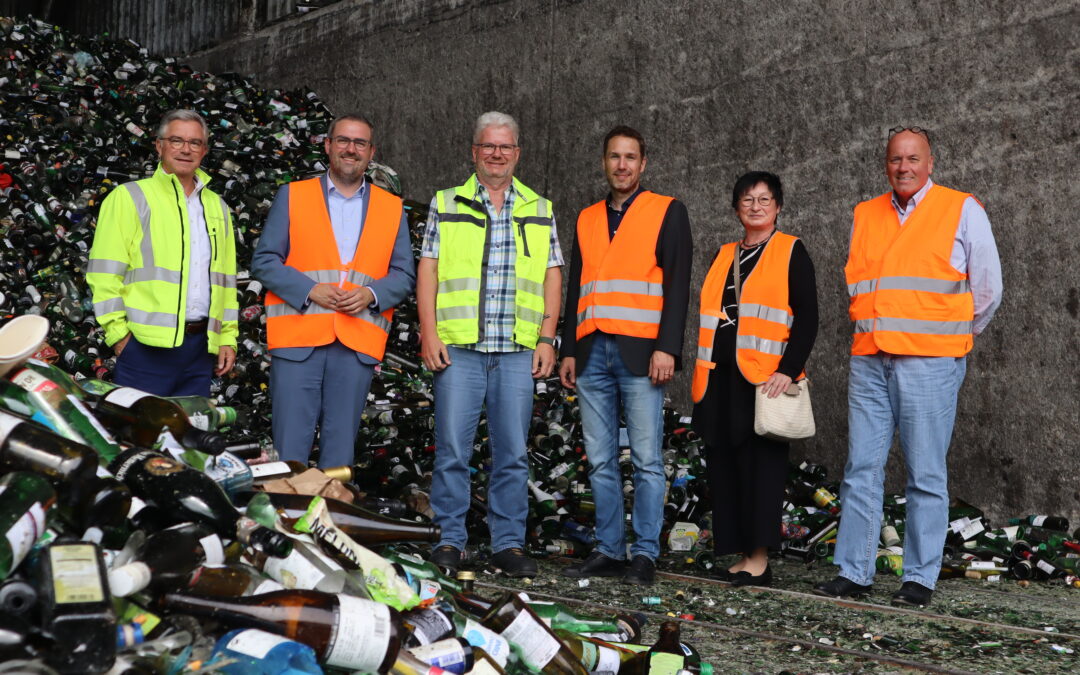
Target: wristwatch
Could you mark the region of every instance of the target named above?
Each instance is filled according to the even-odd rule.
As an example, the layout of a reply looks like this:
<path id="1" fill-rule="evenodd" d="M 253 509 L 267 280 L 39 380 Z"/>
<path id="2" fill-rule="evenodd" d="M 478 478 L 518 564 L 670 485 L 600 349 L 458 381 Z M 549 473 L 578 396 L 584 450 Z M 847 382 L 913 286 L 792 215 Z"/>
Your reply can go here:
<path id="1" fill-rule="evenodd" d="M 555 338 L 549 337 L 540 336 L 538 339 L 538 343 L 548 344 L 554 347 L 555 345 Z"/>

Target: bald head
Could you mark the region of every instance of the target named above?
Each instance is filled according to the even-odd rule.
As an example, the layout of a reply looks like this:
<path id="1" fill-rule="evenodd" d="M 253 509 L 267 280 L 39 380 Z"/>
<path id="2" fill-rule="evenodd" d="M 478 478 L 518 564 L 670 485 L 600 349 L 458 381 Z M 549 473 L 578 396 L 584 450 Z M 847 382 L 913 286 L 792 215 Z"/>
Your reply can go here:
<path id="1" fill-rule="evenodd" d="M 887 144 L 885 161 L 887 177 L 898 198 L 904 203 L 914 195 L 926 184 L 933 169 L 933 160 L 930 144 L 926 135 L 908 130 L 903 130 L 892 136 Z"/>

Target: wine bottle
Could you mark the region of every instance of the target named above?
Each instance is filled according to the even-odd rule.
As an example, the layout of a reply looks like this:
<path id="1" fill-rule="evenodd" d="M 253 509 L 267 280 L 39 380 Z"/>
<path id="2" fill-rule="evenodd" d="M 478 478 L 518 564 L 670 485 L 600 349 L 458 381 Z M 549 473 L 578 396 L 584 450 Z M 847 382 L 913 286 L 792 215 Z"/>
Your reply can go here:
<path id="1" fill-rule="evenodd" d="M 160 601 L 163 607 L 177 612 L 209 617 L 229 626 L 242 627 L 256 627 L 282 635 L 312 647 L 322 661 L 333 667 L 370 672 L 385 673 L 389 671 L 400 649 L 403 630 L 398 612 L 387 605 L 343 594 L 332 594 L 306 590 L 286 590 L 239 598 L 209 598 L 175 593 L 165 594 Z"/>
<path id="2" fill-rule="evenodd" d="M 45 530 L 47 514 L 56 502 L 56 493 L 45 477 L 35 473 L 15 471 L 0 477 L 0 545 L 0 580 L 7 578 L 21 563 Z"/>
<path id="3" fill-rule="evenodd" d="M 103 673 L 111 668 L 115 659 L 116 641 L 116 619 L 105 581 L 105 571 L 100 552 L 96 545 L 82 542 L 70 543 L 53 542 L 37 559 L 35 575 L 42 593 L 41 612 L 43 631 L 54 640 L 54 647 L 47 651 L 45 658 L 47 663 L 60 673 Z"/>
<path id="4" fill-rule="evenodd" d="M 223 453 L 227 446 L 225 438 L 218 433 L 199 429 L 191 421 L 181 406 L 166 399 L 129 387 L 119 387 L 93 401 L 94 411 L 100 422 L 129 443 L 146 448 L 154 446 L 165 429 L 183 446 L 213 455 Z"/>
<path id="5" fill-rule="evenodd" d="M 314 590 L 331 593 L 340 593 L 344 592 L 367 598 L 368 594 L 361 581 L 351 576 L 335 561 L 322 553 L 313 543 L 298 539 L 293 542 L 293 549 L 287 556 L 280 558 L 271 557 L 258 551 L 249 551 L 246 556 L 253 566 L 287 589 Z"/>
<path id="6" fill-rule="evenodd" d="M 436 525 L 412 522 L 382 516 L 352 504 L 331 498 L 318 497 L 325 501 L 325 506 L 337 527 L 358 543 L 368 546 L 411 541 L 436 543 L 441 537 L 441 528 Z M 286 518 L 300 519 L 312 505 L 313 496 L 281 493 L 265 493 L 275 508 Z M 243 501 L 247 498 L 243 495 L 239 495 L 238 500 Z"/>
<path id="7" fill-rule="evenodd" d="M 530 670 L 550 675 L 561 674 L 584 675 L 587 671 L 570 649 L 544 624 L 517 594 L 505 593 L 482 620 L 483 625 L 498 633 L 508 640 L 518 657 Z"/>
<path id="8" fill-rule="evenodd" d="M 624 663 L 629 662 L 637 656 L 634 651 L 595 639 L 585 638 L 571 631 L 559 629 L 555 629 L 555 634 L 576 656 L 589 673 L 604 672 L 619 673 Z"/>
<path id="9" fill-rule="evenodd" d="M 559 603 L 545 601 L 529 600 L 528 604 L 535 614 L 554 630 L 562 630 L 577 634 L 602 634 L 615 635 L 627 632 L 627 639 L 619 640 L 621 642 L 634 642 L 640 635 L 640 626 L 635 618 L 628 615 L 605 618 L 594 617 L 579 613 Z"/>
<path id="10" fill-rule="evenodd" d="M 209 524 L 221 536 L 232 539 L 237 537 L 240 515 L 220 487 L 210 477 L 158 452 L 134 447 L 118 455 L 109 466 L 116 477 L 127 485 L 137 497 L 154 502 L 163 508 L 185 514 L 194 520 Z M 273 532 L 266 535 L 266 546 L 272 555 L 286 555 L 291 544 L 285 534 Z"/>
<path id="11" fill-rule="evenodd" d="M 257 675 L 265 673 L 296 675 L 303 673 L 322 674 L 324 670 L 318 665 L 315 651 L 309 646 L 282 636 L 254 628 L 231 630 L 223 635 L 216 643 L 213 650 L 214 662 L 219 658 L 231 661 L 225 665 L 217 665 L 212 661 L 207 664 L 213 671 L 228 675 Z"/>
<path id="12" fill-rule="evenodd" d="M 202 523 L 183 523 L 149 535 L 137 560 L 115 568 L 109 571 L 108 578 L 112 596 L 124 597 L 140 591 L 149 586 L 158 591 L 178 588 L 185 584 L 194 570 L 205 564 L 214 565 L 222 564 L 225 559 L 223 543 L 211 527 Z"/>
<path id="13" fill-rule="evenodd" d="M 222 566 L 209 567 L 203 566 L 196 568 L 188 578 L 184 592 L 198 595 L 218 597 L 242 597 L 280 590 L 285 590 L 285 587 L 276 581 L 262 574 L 258 569 L 243 563 L 232 563 Z"/>

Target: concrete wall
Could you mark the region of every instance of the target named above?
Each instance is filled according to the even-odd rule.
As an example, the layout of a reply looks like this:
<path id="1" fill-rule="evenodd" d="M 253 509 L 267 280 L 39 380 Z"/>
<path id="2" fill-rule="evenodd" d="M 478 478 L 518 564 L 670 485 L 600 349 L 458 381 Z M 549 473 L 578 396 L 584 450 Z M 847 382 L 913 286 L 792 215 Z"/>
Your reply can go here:
<path id="1" fill-rule="evenodd" d="M 639 127 L 650 142 L 647 186 L 680 197 L 689 207 L 696 239 L 695 285 L 699 285 L 717 246 L 740 235 L 740 227 L 726 203 L 733 180 L 744 170 L 767 169 L 782 175 L 788 198 L 780 226 L 805 238 L 818 270 L 823 323 L 810 365 L 820 434 L 795 454 L 825 461 L 838 477 L 846 454 L 846 365 L 850 331 L 842 272 L 853 203 L 887 190 L 881 157 L 888 127 L 914 123 L 934 130 L 937 181 L 978 195 L 989 211 L 1003 259 L 1006 301 L 970 357 L 950 459 L 951 490 L 1000 517 L 1031 512 L 1059 512 L 1080 520 L 1080 275 L 1076 270 L 1080 245 L 1072 210 L 1080 200 L 1080 184 L 1071 171 L 1080 151 L 1077 116 L 1080 99 L 1080 1 L 1017 3 L 1006 0 L 894 2 L 875 0 L 834 0 L 781 2 L 452 0 L 382 2 L 347 0 L 192 56 L 197 68 L 250 73 L 267 86 L 312 86 L 336 110 L 361 109 L 375 117 L 380 158 L 402 172 L 408 194 L 420 200 L 466 176 L 470 124 L 480 111 L 501 108 L 522 122 L 524 151 L 519 176 L 554 199 L 567 251 L 576 210 L 605 194 L 598 147 L 604 131 L 618 122 Z M 675 403 L 688 410 L 686 372 L 670 390 Z M 890 488 L 901 486 L 902 466 L 895 452 L 889 468 Z"/>

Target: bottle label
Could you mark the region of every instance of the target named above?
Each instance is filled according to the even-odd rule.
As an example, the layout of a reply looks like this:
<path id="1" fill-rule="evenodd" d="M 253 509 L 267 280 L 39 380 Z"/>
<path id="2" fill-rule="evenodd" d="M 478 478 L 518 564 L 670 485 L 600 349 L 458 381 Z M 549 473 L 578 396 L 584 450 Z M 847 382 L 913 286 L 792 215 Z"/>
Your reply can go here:
<path id="1" fill-rule="evenodd" d="M 136 402 L 141 399 L 152 395 L 153 394 L 129 387 L 120 387 L 108 393 L 104 398 L 105 401 L 127 408 L 129 408 Z"/>
<path id="2" fill-rule="evenodd" d="M 258 595 L 281 590 L 285 590 L 285 587 L 272 579 L 266 579 L 253 589 L 250 595 Z"/>
<path id="3" fill-rule="evenodd" d="M 428 664 L 459 675 L 463 675 L 466 667 L 466 654 L 461 644 L 455 639 L 448 639 L 409 650 L 413 655 Z"/>
<path id="4" fill-rule="evenodd" d="M 211 534 L 199 540 L 204 552 L 206 565 L 219 565 L 223 563 L 225 559 L 223 547 L 221 540 L 216 534 Z"/>
<path id="5" fill-rule="evenodd" d="M 662 652 L 654 652 L 649 655 L 649 675 L 676 675 L 683 667 L 685 658 L 681 655 Z"/>
<path id="6" fill-rule="evenodd" d="M 281 476 L 289 476 L 292 472 L 291 467 L 285 462 L 267 462 L 260 464 L 249 466 L 254 480 L 267 480 Z"/>
<path id="7" fill-rule="evenodd" d="M 57 604 L 102 602 L 105 598 L 100 577 L 98 559 L 95 546 L 87 544 L 51 546 L 49 550 L 52 569 L 54 596 Z"/>
<path id="8" fill-rule="evenodd" d="M 313 589 L 326 577 L 328 573 L 341 568 L 317 552 L 309 549 L 315 560 L 309 560 L 302 552 L 302 545 L 297 544 L 287 558 L 268 557 L 264 566 L 264 572 L 275 580 L 282 584 L 286 589 L 302 589 L 309 590 Z M 323 562 L 323 566 L 319 566 L 319 562 Z"/>
<path id="9" fill-rule="evenodd" d="M 12 430 L 13 429 L 24 421 L 23 419 L 0 411 L 0 446 L 4 443 Z"/>
<path id="10" fill-rule="evenodd" d="M 537 621 L 529 612 L 523 611 L 501 632 L 502 636 L 519 647 L 522 660 L 531 670 L 540 671 L 553 659 L 560 649 L 560 642 L 550 634 L 545 626 Z"/>
<path id="11" fill-rule="evenodd" d="M 421 645 L 428 645 L 441 639 L 454 630 L 454 625 L 444 612 L 433 609 L 409 614 L 407 620 L 412 627 L 413 635 Z"/>
<path id="12" fill-rule="evenodd" d="M 1031 524 L 1034 526 L 1043 526 L 1048 516 L 1044 515 L 1036 515 L 1031 520 Z"/>
<path id="13" fill-rule="evenodd" d="M 12 382 L 29 392 L 36 393 L 43 393 L 55 390 L 59 388 L 57 384 L 43 375 L 27 368 L 20 371 L 10 378 Z"/>
<path id="14" fill-rule="evenodd" d="M 192 426 L 197 429 L 204 431 L 208 431 L 210 428 L 210 419 L 208 415 L 204 413 L 199 412 L 197 413 L 188 414 L 188 418 Z"/>
<path id="15" fill-rule="evenodd" d="M 387 655 L 391 634 L 391 627 L 389 609 L 387 605 L 339 593 L 337 624 L 326 657 L 326 663 L 333 666 L 373 673 L 377 671 Z"/>
<path id="16" fill-rule="evenodd" d="M 615 673 L 619 671 L 621 664 L 620 653 L 616 650 L 609 647 L 598 645 L 598 656 L 596 665 L 592 672 L 610 672 Z"/>
<path id="17" fill-rule="evenodd" d="M 509 642 L 502 636 L 470 618 L 467 620 L 461 635 L 465 639 L 473 646 L 481 648 L 501 667 L 505 667 L 508 661 L 510 650 Z"/>
<path id="18" fill-rule="evenodd" d="M 45 529 L 46 514 L 41 504 L 36 501 L 8 530 L 5 534 L 11 548 L 11 569 L 17 567 L 22 561 Z"/>
<path id="19" fill-rule="evenodd" d="M 580 661 L 584 665 L 586 670 L 590 672 L 595 672 L 599 670 L 598 665 L 599 655 L 597 645 L 584 639 L 580 644 L 582 649 L 582 653 L 580 657 Z"/>
<path id="20" fill-rule="evenodd" d="M 293 642 L 287 638 L 256 629 L 248 629 L 240 632 L 227 643 L 226 648 L 233 651 L 258 659 L 264 659 L 273 648 L 281 644 Z"/>

